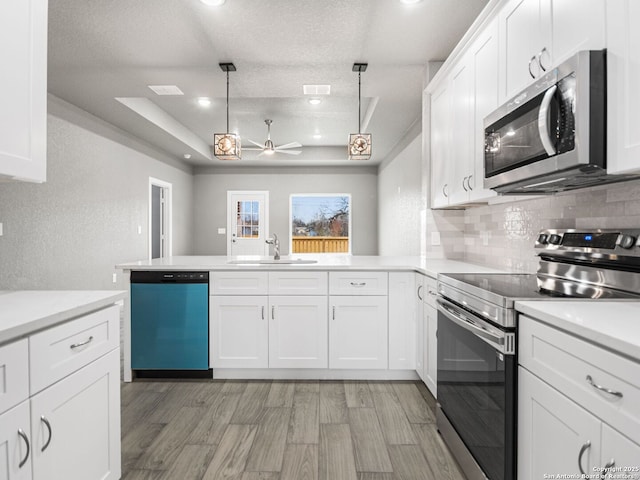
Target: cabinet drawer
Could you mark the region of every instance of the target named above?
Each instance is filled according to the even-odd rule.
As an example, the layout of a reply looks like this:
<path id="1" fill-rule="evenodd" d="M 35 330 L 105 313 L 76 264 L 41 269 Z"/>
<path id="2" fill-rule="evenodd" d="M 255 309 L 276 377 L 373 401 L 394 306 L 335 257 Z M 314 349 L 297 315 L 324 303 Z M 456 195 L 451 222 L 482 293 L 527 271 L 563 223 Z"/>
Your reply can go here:
<path id="1" fill-rule="evenodd" d="M 1 414 L 29 397 L 28 373 L 29 357 L 28 340 L 24 339 L 0 347 L 0 414 Z"/>
<path id="2" fill-rule="evenodd" d="M 436 299 L 438 294 L 437 291 L 437 280 L 431 277 L 426 276 L 425 279 L 424 288 L 423 301 L 434 308 L 438 308 L 437 307 Z"/>
<path id="3" fill-rule="evenodd" d="M 519 361 L 521 365 L 613 427 L 631 438 L 640 444 L 640 413 L 637 407 L 640 403 L 640 364 L 566 333 L 522 315 L 519 318 Z M 622 396 L 605 392 L 605 388 L 618 393 Z"/>
<path id="4" fill-rule="evenodd" d="M 269 272 L 268 277 L 268 290 L 270 295 L 326 295 L 328 290 L 328 276 L 327 272 L 295 271 L 297 272 Z"/>
<path id="5" fill-rule="evenodd" d="M 119 307 L 115 305 L 32 335 L 29 339 L 29 362 L 31 394 L 34 394 L 119 346 Z"/>
<path id="6" fill-rule="evenodd" d="M 264 295 L 268 294 L 268 272 L 246 271 L 230 271 L 226 272 L 210 272 L 210 295 Z"/>
<path id="7" fill-rule="evenodd" d="M 388 295 L 388 272 L 373 272 L 359 271 L 357 272 L 329 272 L 329 295 Z"/>

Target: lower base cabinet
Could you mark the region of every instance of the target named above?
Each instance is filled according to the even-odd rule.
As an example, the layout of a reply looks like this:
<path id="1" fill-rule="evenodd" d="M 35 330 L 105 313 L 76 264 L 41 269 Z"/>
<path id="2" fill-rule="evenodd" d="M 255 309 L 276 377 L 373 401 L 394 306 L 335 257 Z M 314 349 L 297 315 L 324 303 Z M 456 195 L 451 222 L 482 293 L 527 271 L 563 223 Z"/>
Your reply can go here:
<path id="1" fill-rule="evenodd" d="M 329 301 L 330 306 L 329 335 L 329 368 L 338 369 L 386 369 L 388 365 L 388 355 L 387 314 L 388 300 L 387 296 L 330 296 Z"/>
<path id="2" fill-rule="evenodd" d="M 119 350 L 114 350 L 32 397 L 31 402 L 31 451 L 33 462 L 33 478 L 51 480 L 85 480 L 89 479 L 118 480 L 121 475 L 120 440 L 120 407 Z"/>
<path id="3" fill-rule="evenodd" d="M 424 337 L 425 341 L 424 350 L 424 374 L 423 381 L 436 399 L 437 397 L 437 309 L 426 303 L 424 309 Z"/>
<path id="4" fill-rule="evenodd" d="M 34 477 L 32 475 L 31 452 L 31 437 L 29 427 L 30 423 L 29 412 L 29 401 L 26 400 L 11 409 L 0 415 L 0 480 L 30 480 Z M 18 433 L 22 431 L 22 435 Z"/>

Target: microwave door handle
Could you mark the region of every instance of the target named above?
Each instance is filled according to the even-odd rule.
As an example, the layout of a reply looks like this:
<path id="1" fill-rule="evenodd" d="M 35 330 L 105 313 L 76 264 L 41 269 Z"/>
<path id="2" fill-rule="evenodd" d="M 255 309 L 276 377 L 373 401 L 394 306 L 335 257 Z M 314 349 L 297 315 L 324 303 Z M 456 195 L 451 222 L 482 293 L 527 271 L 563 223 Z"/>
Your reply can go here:
<path id="1" fill-rule="evenodd" d="M 541 141 L 546 152 L 550 156 L 556 155 L 556 149 L 549 135 L 548 120 L 548 114 L 550 105 L 553 97 L 557 89 L 557 85 L 552 85 L 545 93 L 540 106 L 538 114 L 538 128 Z"/>

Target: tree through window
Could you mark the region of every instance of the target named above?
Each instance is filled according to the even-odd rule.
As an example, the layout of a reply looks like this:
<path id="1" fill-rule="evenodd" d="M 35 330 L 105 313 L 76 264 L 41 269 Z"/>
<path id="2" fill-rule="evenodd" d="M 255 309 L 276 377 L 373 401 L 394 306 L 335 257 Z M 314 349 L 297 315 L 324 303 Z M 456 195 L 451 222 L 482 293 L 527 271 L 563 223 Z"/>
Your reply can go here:
<path id="1" fill-rule="evenodd" d="M 319 253 L 346 254 L 351 253 L 351 196 L 347 194 L 296 194 L 291 196 L 290 216 L 291 220 L 291 253 L 310 253 L 315 254 Z"/>

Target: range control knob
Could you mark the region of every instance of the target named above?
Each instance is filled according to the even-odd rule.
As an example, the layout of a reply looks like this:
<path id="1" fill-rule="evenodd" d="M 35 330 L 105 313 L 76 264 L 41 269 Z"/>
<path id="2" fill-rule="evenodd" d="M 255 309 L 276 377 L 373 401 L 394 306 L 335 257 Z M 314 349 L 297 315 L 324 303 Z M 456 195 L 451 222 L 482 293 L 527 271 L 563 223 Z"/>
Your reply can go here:
<path id="1" fill-rule="evenodd" d="M 546 234 L 540 234 L 537 239 L 537 241 L 539 244 L 546 245 L 548 242 L 548 235 Z"/>
<path id="2" fill-rule="evenodd" d="M 622 236 L 620 240 L 620 247 L 625 248 L 623 249 L 628 249 L 632 248 L 635 244 L 636 240 L 636 238 L 630 235 L 622 235 Z"/>
<path id="3" fill-rule="evenodd" d="M 561 242 L 561 236 L 557 234 L 550 234 L 548 238 L 548 243 L 554 245 L 559 245 Z"/>

